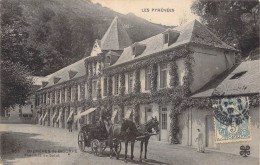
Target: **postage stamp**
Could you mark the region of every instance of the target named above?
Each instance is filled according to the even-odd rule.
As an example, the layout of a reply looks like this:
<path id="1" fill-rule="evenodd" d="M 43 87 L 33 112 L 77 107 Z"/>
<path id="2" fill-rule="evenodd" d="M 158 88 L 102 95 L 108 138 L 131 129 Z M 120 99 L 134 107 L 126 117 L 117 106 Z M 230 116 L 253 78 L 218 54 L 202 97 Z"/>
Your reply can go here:
<path id="1" fill-rule="evenodd" d="M 213 106 L 214 110 L 215 118 L 214 117 L 215 123 L 215 142 L 218 143 L 238 142 L 243 141 L 247 141 L 251 140 L 251 125 L 249 113 L 249 101 L 247 97 L 240 97 L 236 98 L 225 98 L 217 100 Z"/>

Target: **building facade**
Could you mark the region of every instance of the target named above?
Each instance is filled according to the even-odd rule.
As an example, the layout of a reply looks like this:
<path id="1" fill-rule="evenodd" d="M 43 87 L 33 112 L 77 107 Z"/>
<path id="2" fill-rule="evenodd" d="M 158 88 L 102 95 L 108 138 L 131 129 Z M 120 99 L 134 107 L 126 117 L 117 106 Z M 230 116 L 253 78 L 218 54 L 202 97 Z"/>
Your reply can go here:
<path id="1" fill-rule="evenodd" d="M 63 128 L 67 128 L 66 121 L 74 117 L 73 129 L 78 129 L 81 123 L 91 124 L 97 122 L 103 112 L 110 114 L 113 123 L 121 122 L 123 118 L 129 118 L 138 124 L 142 124 L 146 122 L 152 117 L 157 117 L 160 123 L 160 133 L 156 136 L 152 136 L 153 140 L 166 141 L 174 143 L 182 143 L 179 136 L 180 126 L 178 123 L 183 122 L 182 114 L 187 113 L 185 105 L 191 94 L 197 91 L 210 81 L 233 66 L 235 62 L 235 56 L 236 50 L 219 39 L 197 20 L 192 21 L 174 29 L 168 29 L 161 33 L 139 42 L 132 43 L 126 31 L 116 16 L 101 40 L 96 40 L 93 47 L 91 54 L 87 57 L 50 75 L 48 80 L 42 82 L 42 86 L 36 93 L 36 106 L 37 116 L 39 124 Z"/>
<path id="2" fill-rule="evenodd" d="M 250 146 L 250 156 L 257 157 L 259 156 L 259 138 L 260 140 L 259 131 L 260 131 L 259 124 L 259 98 L 260 88 L 259 81 L 260 77 L 259 75 L 260 67 L 259 69 L 260 59 L 251 60 L 243 62 L 229 72 L 223 74 L 218 77 L 210 82 L 199 91 L 191 96 L 190 104 L 191 103 L 197 104 L 197 106 L 191 106 L 187 108 L 184 112 L 179 115 L 180 121 L 178 124 L 180 130 L 178 138 L 181 145 L 196 146 L 195 140 L 198 135 L 197 129 L 200 129 L 203 134 L 204 142 L 206 147 L 215 150 L 228 153 L 239 155 L 241 145 Z M 239 142 L 235 140 L 227 143 L 216 143 L 215 126 L 215 122 L 216 122 L 213 105 L 216 100 L 223 100 L 221 99 L 229 100 L 240 99 L 245 98 L 248 102 L 248 115 L 250 119 L 249 122 L 250 140 L 245 140 L 241 139 Z M 243 123 L 244 119 L 241 120 Z"/>

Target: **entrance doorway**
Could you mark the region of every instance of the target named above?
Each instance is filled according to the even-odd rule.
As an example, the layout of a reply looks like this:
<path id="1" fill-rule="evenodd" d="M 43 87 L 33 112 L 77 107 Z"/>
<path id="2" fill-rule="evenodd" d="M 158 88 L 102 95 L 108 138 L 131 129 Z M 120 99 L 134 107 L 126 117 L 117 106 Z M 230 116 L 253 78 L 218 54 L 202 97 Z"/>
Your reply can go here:
<path id="1" fill-rule="evenodd" d="M 215 136 L 214 132 L 215 128 L 214 127 L 214 119 L 213 115 L 207 115 L 206 118 L 206 147 L 213 148 L 217 148 L 217 143 L 216 145 L 214 138 L 215 138 L 214 134 Z"/>
<path id="2" fill-rule="evenodd" d="M 160 110 L 160 140 L 163 141 L 168 141 L 168 121 L 169 123 L 168 118 L 168 114 L 167 107 L 161 107 Z"/>

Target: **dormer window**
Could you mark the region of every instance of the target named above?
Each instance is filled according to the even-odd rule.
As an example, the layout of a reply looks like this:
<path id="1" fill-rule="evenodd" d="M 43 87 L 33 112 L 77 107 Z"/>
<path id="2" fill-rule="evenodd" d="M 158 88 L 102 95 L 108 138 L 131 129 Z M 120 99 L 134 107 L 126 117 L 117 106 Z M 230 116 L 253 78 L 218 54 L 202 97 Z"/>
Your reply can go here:
<path id="1" fill-rule="evenodd" d="M 169 33 L 165 33 L 164 36 L 164 44 L 168 44 L 169 42 Z"/>
<path id="2" fill-rule="evenodd" d="M 109 63 L 110 65 L 111 61 L 111 56 L 106 56 L 105 63 Z"/>
<path id="3" fill-rule="evenodd" d="M 135 55 L 136 55 L 136 46 L 133 46 L 132 49 L 132 54 Z"/>
<path id="4" fill-rule="evenodd" d="M 162 33 L 163 35 L 163 43 L 168 45 L 168 46 L 176 42 L 180 34 L 180 32 L 172 29 L 169 29 Z"/>
<path id="5" fill-rule="evenodd" d="M 42 88 L 43 88 L 50 82 L 45 81 L 42 81 Z"/>
<path id="6" fill-rule="evenodd" d="M 72 79 L 78 72 L 70 70 L 69 71 L 69 78 Z"/>
<path id="7" fill-rule="evenodd" d="M 136 43 L 135 42 L 132 46 L 132 55 L 134 55 L 136 57 L 142 54 L 144 51 L 146 47 L 144 44 Z"/>
<path id="8" fill-rule="evenodd" d="M 62 78 L 56 77 L 53 78 L 54 84 L 58 83 L 58 81 Z"/>

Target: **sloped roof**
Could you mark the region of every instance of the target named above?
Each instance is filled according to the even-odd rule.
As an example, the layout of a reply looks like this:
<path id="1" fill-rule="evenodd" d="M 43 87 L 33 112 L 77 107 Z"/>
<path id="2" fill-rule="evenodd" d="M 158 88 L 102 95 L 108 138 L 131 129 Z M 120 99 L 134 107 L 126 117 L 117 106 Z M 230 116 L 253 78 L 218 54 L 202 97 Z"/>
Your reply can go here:
<path id="1" fill-rule="evenodd" d="M 177 47 L 183 45 L 190 43 L 198 44 L 219 48 L 233 50 L 237 50 L 226 44 L 219 39 L 197 20 L 193 20 L 193 21 L 187 23 L 181 26 L 171 29 L 180 32 L 180 34 L 176 42 L 168 46 L 163 43 L 163 33 L 154 36 L 139 42 L 141 44 L 145 45 L 146 49 L 142 52 L 142 54 L 136 57 L 132 55 L 132 51 L 131 46 L 125 48 L 122 54 L 118 60 L 112 67 L 129 61 L 147 56 L 164 51 L 166 51 Z"/>
<path id="2" fill-rule="evenodd" d="M 48 78 L 49 79 L 43 81 L 48 81 L 48 84 L 44 87 L 40 89 L 51 87 L 50 86 L 54 85 L 54 79 L 56 78 L 60 78 L 60 79 L 55 85 L 59 84 L 66 81 L 71 80 L 69 76 L 69 71 L 77 72 L 73 78 L 71 79 L 74 79 L 85 75 L 86 73 L 85 64 L 85 60 L 87 57 L 80 60 L 68 66 L 57 71 L 52 74 L 47 76 Z"/>
<path id="3" fill-rule="evenodd" d="M 249 94 L 260 93 L 260 73 L 259 75 L 260 67 L 260 60 L 256 60 L 252 61 L 249 61 L 243 62 L 215 89 L 214 93 L 219 93 L 226 96 L 231 95 Z M 246 72 L 242 76 L 236 79 L 231 79 L 234 75 L 242 72 Z"/>
<path id="4" fill-rule="evenodd" d="M 194 92 L 192 96 L 190 97 L 208 97 L 212 96 L 212 94 L 217 86 L 221 84 L 237 67 L 237 65 L 234 65 L 231 69 L 227 69 L 227 70 L 218 75 L 206 84 L 201 88 Z"/>
<path id="5" fill-rule="evenodd" d="M 260 67 L 260 60 L 255 60 L 253 61 L 247 61 L 243 62 L 237 67 L 229 74 L 226 77 L 226 73 L 220 75 L 221 79 L 225 76 L 224 80 L 219 83 L 218 78 L 217 78 L 213 80 L 208 84 L 202 88 L 191 97 L 201 97 L 222 96 L 227 96 L 238 95 L 251 94 L 260 93 L 260 77 L 259 73 Z M 236 79 L 231 79 L 234 75 L 243 72 L 247 72 L 240 77 Z"/>
<path id="6" fill-rule="evenodd" d="M 101 49 L 104 50 L 122 50 L 126 47 L 132 44 L 131 40 L 126 31 L 122 25 L 119 21 L 117 17 L 115 17 L 110 26 L 101 40 Z"/>
<path id="7" fill-rule="evenodd" d="M 46 81 L 50 78 L 47 76 L 43 77 L 45 76 L 34 76 L 32 77 L 33 81 L 33 85 L 41 86 L 42 85 L 42 81 Z"/>

